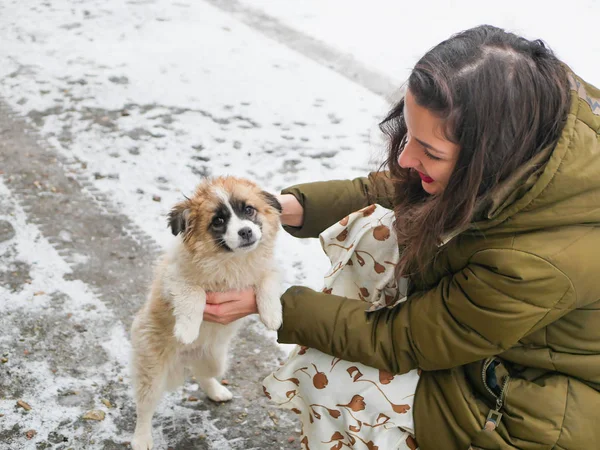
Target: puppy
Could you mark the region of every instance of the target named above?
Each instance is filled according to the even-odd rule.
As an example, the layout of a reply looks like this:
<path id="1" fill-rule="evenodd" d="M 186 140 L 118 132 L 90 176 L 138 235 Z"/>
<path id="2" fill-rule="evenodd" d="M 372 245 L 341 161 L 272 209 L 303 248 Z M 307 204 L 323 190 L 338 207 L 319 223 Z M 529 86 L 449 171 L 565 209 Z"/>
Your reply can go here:
<path id="1" fill-rule="evenodd" d="M 162 258 L 157 267 L 149 298 L 134 320 L 132 327 L 132 370 L 137 419 L 132 446 L 134 450 L 152 450 L 151 420 L 157 404 L 165 390 L 175 388 L 184 383 L 185 371 L 189 369 L 209 398 L 215 401 L 229 401 L 233 396 L 217 379 L 225 372 L 229 344 L 242 324 L 241 320 L 225 325 L 202 321 L 207 291 L 223 291 L 254 286 L 260 318 L 269 329 L 276 330 L 282 324 L 281 291 L 279 276 L 273 257 L 275 238 L 280 225 L 281 206 L 275 197 L 248 180 L 231 177 L 221 177 L 201 183 L 193 196 L 175 205 L 169 215 L 169 223 L 172 233 L 177 236 L 175 244 Z"/>

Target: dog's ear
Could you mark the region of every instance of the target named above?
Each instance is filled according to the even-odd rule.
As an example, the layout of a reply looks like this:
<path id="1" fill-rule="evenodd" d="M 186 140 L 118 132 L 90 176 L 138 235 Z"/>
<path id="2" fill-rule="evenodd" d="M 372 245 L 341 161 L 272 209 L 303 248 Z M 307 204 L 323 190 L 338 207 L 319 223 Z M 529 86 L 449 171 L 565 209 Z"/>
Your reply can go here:
<path id="1" fill-rule="evenodd" d="M 282 207 L 280 203 L 274 195 L 265 191 L 262 191 L 261 193 L 266 202 L 281 213 L 282 211 Z"/>
<path id="2" fill-rule="evenodd" d="M 168 224 L 170 227 L 173 235 L 177 236 L 179 234 L 185 232 L 187 228 L 190 211 L 187 209 L 185 204 L 180 203 L 173 208 L 170 212 L 168 218 Z"/>

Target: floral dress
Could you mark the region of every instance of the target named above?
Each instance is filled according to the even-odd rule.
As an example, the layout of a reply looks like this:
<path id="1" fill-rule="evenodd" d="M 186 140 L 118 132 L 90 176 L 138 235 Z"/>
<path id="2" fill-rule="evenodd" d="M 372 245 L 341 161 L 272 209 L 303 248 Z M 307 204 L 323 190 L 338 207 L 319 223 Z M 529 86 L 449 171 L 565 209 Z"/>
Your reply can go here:
<path id="1" fill-rule="evenodd" d="M 291 410 L 300 416 L 302 427 L 301 445 L 303 450 L 339 450 L 345 448 L 375 450 L 417 449 L 417 445 L 411 434 L 414 430 L 412 411 L 413 400 L 419 376 L 416 370 L 400 376 L 354 362 L 346 361 L 307 347 L 297 347 L 290 355 L 285 364 L 263 381 L 265 395 L 280 406 Z M 351 214 L 321 233 L 320 242 L 332 265 L 324 279 L 323 292 L 355 299 L 366 303 L 365 310 L 372 311 L 382 308 L 390 308 L 406 300 L 406 279 L 395 280 L 394 269 L 399 259 L 399 250 L 393 230 L 394 212 L 378 205 L 371 205 Z"/>

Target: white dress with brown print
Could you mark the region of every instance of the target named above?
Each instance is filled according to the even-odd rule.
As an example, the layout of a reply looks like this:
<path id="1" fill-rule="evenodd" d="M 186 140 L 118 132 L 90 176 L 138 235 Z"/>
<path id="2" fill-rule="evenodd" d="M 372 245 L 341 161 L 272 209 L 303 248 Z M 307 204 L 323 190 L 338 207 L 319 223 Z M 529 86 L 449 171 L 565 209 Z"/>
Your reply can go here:
<path id="1" fill-rule="evenodd" d="M 302 425 L 302 450 L 339 450 L 344 448 L 378 450 L 416 449 L 417 445 L 410 433 L 414 432 L 412 410 L 413 400 L 419 376 L 416 370 L 397 376 L 359 363 L 342 360 L 308 347 L 297 347 L 290 355 L 285 364 L 263 381 L 264 392 L 272 401 L 299 414 Z M 393 228 L 393 212 L 378 205 L 371 205 L 346 217 L 320 234 L 321 244 L 332 265 L 324 280 L 324 292 L 355 299 L 368 303 L 364 308 L 370 311 L 395 305 L 406 300 L 406 280 L 395 281 L 394 269 L 400 257 Z"/>

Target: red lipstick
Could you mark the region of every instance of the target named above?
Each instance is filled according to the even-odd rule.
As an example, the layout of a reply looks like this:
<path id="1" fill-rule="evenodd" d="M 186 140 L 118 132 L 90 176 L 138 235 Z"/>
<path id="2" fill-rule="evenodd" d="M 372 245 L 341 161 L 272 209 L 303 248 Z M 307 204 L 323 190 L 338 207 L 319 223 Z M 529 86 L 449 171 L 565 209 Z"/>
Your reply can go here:
<path id="1" fill-rule="evenodd" d="M 418 173 L 423 182 L 427 183 L 428 184 L 433 182 L 434 180 L 434 179 L 418 171 Z"/>

